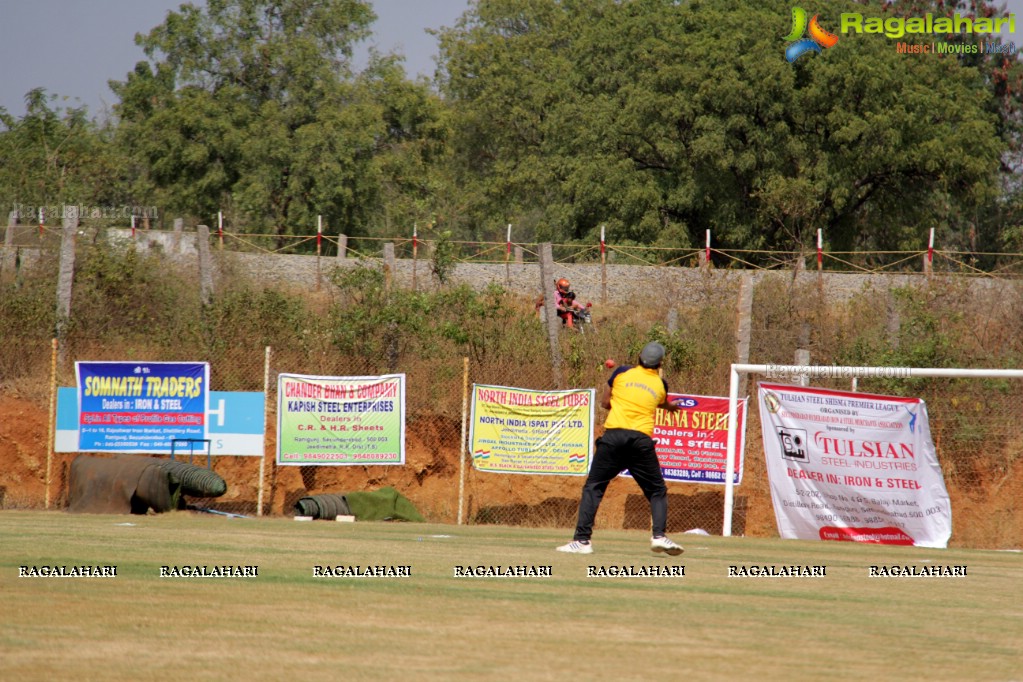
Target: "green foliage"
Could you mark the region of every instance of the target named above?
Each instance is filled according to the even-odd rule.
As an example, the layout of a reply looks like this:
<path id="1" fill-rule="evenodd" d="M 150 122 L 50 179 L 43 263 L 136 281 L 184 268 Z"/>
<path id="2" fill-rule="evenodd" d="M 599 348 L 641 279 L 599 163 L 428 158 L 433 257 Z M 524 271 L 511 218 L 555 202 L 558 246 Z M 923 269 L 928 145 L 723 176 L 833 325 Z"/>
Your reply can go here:
<path id="1" fill-rule="evenodd" d="M 960 314 L 954 312 L 951 317 L 947 317 L 937 310 L 927 295 L 907 289 L 897 289 L 894 293 L 902 313 L 898 349 L 890 353 L 891 363 L 899 366 L 942 367 L 955 365 L 958 359 L 954 341 L 947 331 L 950 325 L 954 324 Z"/>
<path id="2" fill-rule="evenodd" d="M 463 239 L 500 241 L 511 222 L 518 240 L 594 244 L 603 224 L 609 244 L 656 246 L 663 261 L 674 262 L 712 231 L 717 249 L 809 250 L 821 228 L 829 251 L 920 250 L 932 226 L 943 249 L 962 252 L 967 268 L 1000 265 L 988 252 L 1018 247 L 1023 219 L 1023 62 L 982 53 L 906 59 L 886 36 L 845 34 L 834 48 L 787 63 L 782 54 L 792 4 L 781 0 L 635 1 L 481 0 L 472 4 L 454 27 L 439 32 L 440 60 L 437 83 L 407 79 L 398 56 L 373 54 L 362 73 L 352 70 L 353 47 L 372 34 L 373 5 L 362 0 L 214 0 L 204 5 L 184 4 L 136 41 L 147 55 L 122 81 L 109 84 L 120 100 L 107 123 L 89 122 L 85 108 L 59 108 L 41 88 L 27 93 L 28 112 L 20 120 L 0 110 L 0 201 L 29 207 L 60 204 L 158 206 L 161 212 L 210 224 L 223 209 L 229 231 L 273 234 L 276 248 L 313 249 L 311 242 L 288 237 L 311 234 L 321 215 L 327 230 L 354 236 L 391 237 L 439 218 L 442 247 Z M 994 2 L 915 0 L 890 4 L 826 0 L 812 8 L 832 30 L 840 12 L 859 11 L 869 16 L 969 13 L 1002 16 Z M 446 282 L 449 254 L 439 252 L 434 275 Z M 970 36 L 942 36 L 945 41 L 972 41 Z"/>
<path id="3" fill-rule="evenodd" d="M 885 38 L 849 36 L 827 53 L 788 64 L 781 55 L 791 2 L 673 2 L 669 1 L 564 3 L 551 0 L 482 0 L 453 28 L 440 35 L 445 72 L 442 88 L 454 107 L 456 154 L 469 207 L 467 221 L 506 216 L 513 222 L 539 208 L 543 213 L 535 232 L 539 240 L 591 241 L 603 222 L 613 243 L 656 243 L 662 234 L 674 234 L 680 244 L 700 243 L 703 230 L 710 226 L 722 248 L 787 249 L 810 245 L 821 227 L 835 250 L 917 248 L 922 228 L 943 219 L 953 234 L 967 230 L 965 217 L 998 194 L 997 173 L 1006 142 L 998 136 L 993 95 L 975 70 L 953 60 L 903 58 Z M 820 8 L 825 17 L 854 7 L 839 0 Z M 744 36 L 742 49 L 736 49 L 734 36 Z M 854 6 L 870 15 L 880 9 Z"/>
<path id="4" fill-rule="evenodd" d="M 930 290 L 906 287 L 892 290 L 893 301 L 899 324 L 895 335 L 885 329 L 885 316 L 876 314 L 871 319 L 863 320 L 856 333 L 849 338 L 845 349 L 836 356 L 835 361 L 839 364 L 855 366 L 924 367 L 949 367 L 962 365 L 961 339 L 957 339 L 955 326 L 961 317 L 961 312 L 946 309 Z M 885 387 L 894 388 L 901 383 L 900 393 L 905 390 L 905 382 L 888 381 Z M 872 303 L 876 310 L 876 299 Z M 919 387 L 919 383 L 910 385 Z"/>
<path id="5" fill-rule="evenodd" d="M 16 281 L 12 278 L 0 283 L 0 325 L 5 339 L 45 339 L 53 335 L 56 327 L 56 310 L 55 301 L 57 264 L 55 258 L 47 258 L 38 264 L 36 271 L 31 276 L 23 277 Z M 45 301 L 52 302 L 48 306 Z"/>
<path id="6" fill-rule="evenodd" d="M 442 285 L 446 284 L 452 270 L 456 264 L 457 254 L 457 247 L 451 240 L 451 230 L 441 230 L 436 232 L 436 237 L 433 243 L 433 254 L 431 260 L 431 269 L 434 275 Z"/>
<path id="7" fill-rule="evenodd" d="M 468 356 L 473 381 L 541 390 L 555 389 L 546 334 L 530 303 L 493 284 L 479 290 L 464 284 L 426 292 L 397 288 L 380 269 L 363 265 L 335 270 L 331 303 L 272 287 L 252 287 L 242 279 L 230 279 L 207 307 L 200 306 L 194 282 L 182 279 L 166 260 L 128 248 L 102 246 L 102 241 L 79 244 L 71 319 L 66 338 L 71 359 L 209 360 L 216 385 L 220 390 L 263 390 L 263 348 L 273 348 L 273 370 L 334 376 L 406 372 L 429 377 L 419 396 L 441 412 L 457 414 L 460 402 L 461 359 Z M 865 290 L 848 301 L 820 298 L 815 286 L 800 286 L 784 277 L 767 277 L 756 289 L 750 362 L 791 364 L 795 348 L 810 348 L 814 364 L 915 367 L 1018 367 L 1021 355 L 1020 292 L 1006 285 L 986 287 L 939 277 L 899 289 Z M 735 354 L 735 328 L 732 307 L 691 298 L 669 331 L 664 308 L 680 304 L 666 295 L 664 305 L 651 296 L 647 306 L 626 305 L 601 311 L 584 333 L 562 328 L 558 335 L 563 362 L 562 387 L 595 387 L 607 380 L 604 357 L 632 365 L 644 343 L 655 339 L 666 346 L 665 377 L 673 391 L 721 395 L 727 390 L 727 369 Z M 936 379 L 861 379 L 860 391 L 925 397 L 946 471 L 966 481 L 980 480 L 975 470 L 983 465 L 1006 471 L 1018 457 L 1016 434 L 999 415 L 1013 415 L 1023 391 L 1017 381 Z M 47 377 L 45 351 L 55 326 L 56 253 L 48 252 L 16 282 L 0 283 L 0 378 L 5 384 L 28 376 Z M 848 390 L 848 381 L 815 380 L 815 385 Z"/>
<path id="8" fill-rule="evenodd" d="M 26 114 L 19 120 L 0 110 L 0 204 L 5 218 L 9 210 L 22 210 L 21 222 L 31 224 L 37 219 L 39 206 L 47 207 L 51 214 L 46 217 L 48 225 L 59 223 L 61 216 L 52 214 L 66 205 L 109 205 L 122 202 L 123 171 L 118 168 L 109 139 L 112 131 L 89 120 L 85 107 L 63 107 L 53 104 L 58 97 L 36 87 L 26 95 Z"/>
<path id="9" fill-rule="evenodd" d="M 364 359 L 367 370 L 395 372 L 403 355 L 416 351 L 429 355 L 436 341 L 424 333 L 433 308 L 433 303 L 427 295 L 409 290 L 388 288 L 384 272 L 361 265 L 355 268 L 337 269 L 331 279 L 339 291 L 339 302 L 330 309 L 329 320 L 332 343 L 339 353 Z"/>
<path id="10" fill-rule="evenodd" d="M 448 206 L 458 201 L 457 193 L 448 181 L 450 152 L 447 141 L 451 134 L 445 105 L 433 91 L 419 83 L 409 83 L 397 58 L 381 58 L 372 62 L 369 71 L 358 79 L 368 101 L 376 103 L 387 134 L 377 138 L 372 163 L 372 176 L 376 183 L 375 195 L 380 209 L 367 212 L 367 233 L 373 236 L 389 237 L 406 232 L 413 226 L 431 222 L 434 215 L 449 212 Z"/>
<path id="11" fill-rule="evenodd" d="M 204 335 L 209 352 L 222 352 L 233 346 L 249 347 L 254 346 L 287 348 L 303 344 L 303 339 L 311 334 L 310 326 L 315 324 L 316 318 L 308 314 L 302 300 L 298 297 L 273 288 L 258 290 L 245 287 L 235 287 L 228 290 L 215 297 L 202 313 Z"/>
<path id="12" fill-rule="evenodd" d="M 198 317 L 198 307 L 193 298 L 184 294 L 185 286 L 166 265 L 166 261 L 155 255 L 140 255 L 133 244 L 111 247 L 104 239 L 81 246 L 76 256 L 70 329 L 74 336 L 84 338 L 102 338 L 110 340 L 146 339 L 167 346 L 181 344 L 181 336 L 186 334 Z"/>
<path id="13" fill-rule="evenodd" d="M 645 344 L 654 341 L 661 343 L 665 348 L 665 358 L 662 366 L 666 373 L 673 374 L 689 373 L 693 368 L 696 354 L 696 347 L 692 340 L 686 338 L 677 332 L 671 334 L 665 326 L 656 324 L 648 330 L 645 338 L 630 348 L 630 357 L 637 357 Z"/>
<path id="14" fill-rule="evenodd" d="M 517 321 L 520 325 L 527 321 L 517 315 L 511 304 L 511 298 L 503 288 L 491 282 L 482 291 L 478 291 L 465 284 L 438 292 L 436 307 L 441 317 L 440 332 L 442 337 L 454 343 L 457 351 L 479 364 L 501 358 L 502 354 L 520 337 L 512 331 Z"/>
<path id="15" fill-rule="evenodd" d="M 395 288 L 387 289 L 384 274 L 378 270 L 361 266 L 336 271 L 333 280 L 339 291 L 338 303 L 330 311 L 331 336 L 335 348 L 341 353 L 361 357 L 372 367 L 395 371 L 398 367 L 418 359 L 426 359 L 454 354 L 467 356 L 477 363 L 487 362 L 515 341 L 508 336 L 507 329 L 515 320 L 515 314 L 507 304 L 507 295 L 501 287 L 492 284 L 480 292 L 465 284 L 428 293 Z"/>
<path id="16" fill-rule="evenodd" d="M 268 227 L 279 235 L 310 233 L 321 214 L 327 223 L 354 235 L 369 230 L 384 193 L 395 204 L 403 203 L 405 193 L 419 194 L 412 205 L 429 203 L 429 195 L 416 187 L 411 175 L 422 169 L 421 159 L 431 154 L 426 139 L 443 135 L 432 124 L 435 106 L 426 86 L 404 82 L 395 59 L 377 58 L 356 78 L 350 65 L 354 44 L 367 37 L 374 17 L 369 3 L 353 0 L 327 0 L 313 3 L 296 0 L 218 0 L 201 9 L 189 4 L 169 13 L 164 23 L 137 39 L 151 61 L 139 63 L 124 82 L 111 84 L 122 100 L 118 107 L 122 145 L 149 170 L 152 183 L 164 193 L 171 204 L 206 221 L 224 207 L 232 230 L 256 232 Z M 396 217 L 403 220 L 411 208 L 405 205 Z"/>

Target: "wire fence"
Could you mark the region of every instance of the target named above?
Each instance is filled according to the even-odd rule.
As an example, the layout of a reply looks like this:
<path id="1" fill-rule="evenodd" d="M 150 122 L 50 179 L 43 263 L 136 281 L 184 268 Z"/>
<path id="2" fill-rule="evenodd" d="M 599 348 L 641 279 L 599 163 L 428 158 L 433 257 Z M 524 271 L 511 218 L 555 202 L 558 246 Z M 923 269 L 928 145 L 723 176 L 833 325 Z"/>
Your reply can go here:
<path id="1" fill-rule="evenodd" d="M 638 245 L 601 241 L 594 243 L 553 243 L 552 248 L 555 262 L 559 264 L 590 264 L 597 263 L 665 267 L 693 267 L 753 270 L 793 270 L 871 274 L 894 273 L 945 273 L 981 277 L 1014 279 L 1023 275 L 1023 253 L 945 249 L 932 245 L 906 251 L 880 250 L 832 251 L 822 244 L 818 248 L 786 250 L 731 249 L 708 246 L 681 248 Z M 325 234 L 321 232 L 301 235 L 237 232 L 222 229 L 209 232 L 213 248 L 242 253 L 264 254 L 316 255 L 325 258 L 382 259 L 390 248 L 395 258 L 430 261 L 441 245 L 453 263 L 478 264 L 537 263 L 540 259 L 540 243 L 508 240 L 504 242 L 451 240 L 414 236 L 374 237 Z M 37 249 L 60 238 L 59 226 L 10 226 L 5 243 L 13 251 Z M 127 238 L 169 243 L 183 235 L 182 231 L 127 228 L 107 228 Z"/>
<path id="2" fill-rule="evenodd" d="M 899 366 L 1015 366 L 1020 353 L 1022 294 L 1014 285 L 971 287 L 952 280 L 937 282 L 918 294 L 868 290 L 839 306 L 813 285 L 802 286 L 786 278 L 760 282 L 752 295 L 747 332 L 739 332 L 736 306 L 720 302 L 743 300 L 735 280 L 713 284 L 719 296 L 712 300 L 673 292 L 649 297 L 628 321 L 600 316 L 583 332 L 563 330 L 556 336 L 563 364 L 557 381 L 544 327 L 534 319 L 488 331 L 470 356 L 466 375 L 463 353 L 423 351 L 414 334 L 395 341 L 393 357 L 341 352 L 314 325 L 321 311 L 297 311 L 285 343 L 263 342 L 283 330 L 259 328 L 240 320 L 236 329 L 209 319 L 181 319 L 182 341 L 126 334 L 128 320 L 145 328 L 147 320 L 171 320 L 182 301 L 195 297 L 194 273 L 180 280 L 105 282 L 109 294 L 131 292 L 107 315 L 87 287 L 79 288 L 74 306 L 90 311 L 67 330 L 60 361 L 52 364 L 50 340 L 16 322 L 5 325 L 0 351 L 0 377 L 5 394 L 21 395 L 41 406 L 52 402 L 49 385 L 74 386 L 74 360 L 210 362 L 212 390 L 266 392 L 265 449 L 262 457 L 213 456 L 212 468 L 228 482 L 228 492 L 215 500 L 197 500 L 231 513 L 289 515 L 301 496 L 392 486 L 412 501 L 431 521 L 541 525 L 572 528 L 583 477 L 498 474 L 476 470 L 466 452 L 465 386 L 481 384 L 540 390 L 599 387 L 607 380 L 606 357 L 628 362 L 655 327 L 669 346 L 666 378 L 673 392 L 717 396 L 727 395 L 729 364 L 738 360 L 791 365 L 798 351 L 811 353 L 813 364 L 875 364 L 881 358 Z M 1022 535 L 1013 509 L 1023 491 L 1023 426 L 1018 409 L 1023 393 L 1017 383 L 992 380 L 970 382 L 934 380 L 901 383 L 861 382 L 858 390 L 919 396 L 927 401 L 936 448 L 959 518 L 957 541 L 968 546 L 993 546 Z M 404 466 L 277 466 L 276 461 L 276 377 L 282 373 L 340 377 L 402 372 L 407 377 L 406 460 Z M 71 453 L 47 457 L 52 423 L 29 435 L 30 450 L 16 455 L 0 492 L 4 506 L 41 506 L 47 498 L 58 508 L 66 504 Z M 756 410 L 751 408 L 748 420 L 744 480 L 737 492 L 733 533 L 763 536 L 775 533 Z M 697 529 L 721 532 L 724 495 L 719 485 L 669 482 L 669 532 Z M 648 528 L 649 510 L 633 481 L 613 482 L 597 518 L 597 528 Z M 57 267 L 45 260 L 36 276 L 4 284 L 3 315 L 27 315 L 52 293 Z M 240 299 L 243 316 L 258 317 L 258 306 L 283 304 L 272 298 Z M 606 415 L 595 409 L 596 436 Z M 745 355 L 737 348 L 737 336 L 747 338 Z M 17 427 L 20 418 L 5 419 L 4 429 Z M 823 383 L 824 387 L 849 389 L 848 383 Z M 752 377 L 744 395 L 754 393 L 757 377 Z M 626 301 L 613 314 L 638 305 Z"/>
<path id="3" fill-rule="evenodd" d="M 298 500 L 311 494 L 340 494 L 392 486 L 410 500 L 429 520 L 450 523 L 521 525 L 572 528 L 584 476 L 493 473 L 476 469 L 464 443 L 468 428 L 464 389 L 475 384 L 498 385 L 544 391 L 556 389 L 550 368 L 509 365 L 500 361 L 467 363 L 452 360 L 418 361 L 397 369 L 406 375 L 406 447 L 404 465 L 304 466 L 279 465 L 276 460 L 277 375 L 282 373 L 338 377 L 365 376 L 356 359 L 330 355 L 314 358 L 304 351 L 250 348 L 233 350 L 211 364 L 211 388 L 218 390 L 262 390 L 265 370 L 270 378 L 266 386 L 266 425 L 263 457 L 182 453 L 177 458 L 210 468 L 227 482 L 227 493 L 217 498 L 188 498 L 188 505 L 243 515 L 294 515 Z M 712 490 L 700 485 L 670 483 L 669 529 L 677 531 L 695 526 L 721 532 L 723 495 L 719 485 Z M 650 528 L 649 506 L 632 480 L 622 479 L 611 486 L 601 510 L 597 528 Z M 133 362 L 184 361 L 188 358 L 150 348 L 112 350 L 106 343 L 77 342 L 69 351 L 69 364 L 55 373 L 58 387 L 74 386 L 74 360 Z M 45 495 L 55 509 L 68 507 L 71 463 L 79 453 L 53 453 Z M 572 371 L 572 384 L 595 385 L 607 380 L 607 368 L 581 366 Z M 595 436 L 600 434 L 605 412 L 595 407 Z"/>
<path id="4" fill-rule="evenodd" d="M 400 367 L 407 379 L 406 451 L 404 465 L 284 466 L 276 464 L 276 374 L 293 373 L 321 376 L 361 376 L 357 360 L 327 356 L 314 361 L 307 354 L 272 348 L 270 356 L 264 457 L 213 456 L 211 468 L 227 482 L 227 492 L 219 498 L 189 498 L 191 505 L 239 514 L 294 515 L 299 498 L 326 493 L 342 494 L 391 486 L 411 501 L 428 520 L 445 523 L 520 525 L 572 529 L 584 477 L 494 473 L 477 469 L 465 443 L 469 415 L 464 411 L 465 383 L 554 391 L 550 371 L 532 367 L 511 368 L 502 363 L 469 363 L 467 377 L 462 361 L 443 360 Z M 923 398 L 927 403 L 932 435 L 953 502 L 960 542 L 976 546 L 1001 546 L 1019 542 L 1018 530 L 1011 521 L 1023 452 L 1023 428 L 1017 414 L 1023 388 L 1019 381 L 934 379 L 909 381 L 859 380 L 856 390 L 896 395 L 907 394 Z M 774 515 L 760 432 L 760 417 L 751 400 L 746 429 L 743 483 L 736 488 L 731 530 L 733 535 L 775 536 Z M 723 526 L 724 486 L 669 481 L 669 533 L 697 529 L 720 535 Z M 649 505 L 634 482 L 624 477 L 610 485 L 598 515 L 596 528 L 650 529 Z M 265 349 L 238 349 L 213 366 L 213 386 L 219 390 L 250 388 L 263 382 Z M 78 453 L 54 454 L 49 495 L 55 508 L 67 507 L 71 463 Z M 92 361 L 181 360 L 141 349 L 136 357 L 121 350 L 114 354 L 98 343 L 78 345 L 74 354 Z M 717 379 L 702 384 L 692 372 L 668 377 L 673 391 L 725 394 Z M 607 380 L 607 369 L 585 366 L 575 372 L 572 385 L 597 386 Z M 814 380 L 817 387 L 850 390 L 849 380 Z M 58 384 L 73 385 L 73 375 L 60 371 Z M 595 408 L 596 436 L 606 414 Z M 757 383 L 771 377 L 752 376 L 749 388 L 754 392 Z M 200 454 L 195 463 L 204 467 L 207 459 Z"/>

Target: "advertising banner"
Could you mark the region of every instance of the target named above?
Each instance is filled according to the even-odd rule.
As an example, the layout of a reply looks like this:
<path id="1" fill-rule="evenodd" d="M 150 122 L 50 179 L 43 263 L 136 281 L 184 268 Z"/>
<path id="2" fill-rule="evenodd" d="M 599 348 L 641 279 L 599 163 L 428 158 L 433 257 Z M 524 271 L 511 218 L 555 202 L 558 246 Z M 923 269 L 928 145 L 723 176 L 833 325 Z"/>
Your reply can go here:
<path id="1" fill-rule="evenodd" d="M 399 465 L 405 462 L 405 374 L 358 377 L 332 377 L 280 374 L 278 380 L 277 439 L 277 463 L 283 465 Z"/>
<path id="2" fill-rule="evenodd" d="M 724 484 L 726 475 L 729 398 L 669 393 L 668 400 L 677 403 L 681 409 L 673 413 L 657 409 L 653 438 L 657 441 L 656 449 L 665 479 L 686 482 Z M 741 484 L 743 470 L 747 400 L 743 399 L 737 403 L 737 429 L 735 435 L 735 456 L 733 474 L 733 485 Z"/>
<path id="3" fill-rule="evenodd" d="M 523 474 L 587 475 L 592 456 L 593 441 L 594 390 L 540 391 L 499 386 L 473 385 L 470 438 L 474 468 L 480 471 Z"/>
<path id="4" fill-rule="evenodd" d="M 207 439 L 207 424 L 209 364 L 200 362 L 76 362 L 78 401 L 78 452 L 172 453 L 172 441 L 189 439 L 202 440 Z"/>
<path id="5" fill-rule="evenodd" d="M 209 391 L 207 415 L 207 442 L 178 444 L 176 452 L 188 454 L 194 449 L 195 453 L 217 456 L 262 456 L 264 452 L 264 392 L 227 392 Z M 54 452 L 76 452 L 80 442 L 79 425 L 78 392 L 76 388 L 57 388 L 56 425 Z"/>
<path id="6" fill-rule="evenodd" d="M 759 397 L 763 442 L 778 529 L 782 538 L 835 540 L 945 548 L 951 535 L 951 511 L 950 502 L 929 430 L 926 406 L 923 400 L 787 385 L 760 383 Z"/>
<path id="7" fill-rule="evenodd" d="M 265 414 L 265 396 L 264 392 L 226 392 L 210 391 L 209 406 L 207 423 L 210 442 L 209 453 L 215 456 L 264 456 Z"/>

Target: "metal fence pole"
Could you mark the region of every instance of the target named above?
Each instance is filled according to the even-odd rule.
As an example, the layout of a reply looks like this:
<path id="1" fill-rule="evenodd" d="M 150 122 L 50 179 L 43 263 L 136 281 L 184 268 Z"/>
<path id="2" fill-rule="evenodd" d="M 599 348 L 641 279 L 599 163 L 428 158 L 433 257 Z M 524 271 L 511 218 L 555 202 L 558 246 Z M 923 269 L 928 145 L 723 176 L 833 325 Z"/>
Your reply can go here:
<path id="1" fill-rule="evenodd" d="M 465 464 L 467 435 L 466 433 L 468 414 L 469 370 L 469 357 L 463 358 L 463 388 L 461 442 L 459 460 L 459 491 L 457 521 L 457 525 L 463 525 L 463 520 L 465 475 Z"/>
<path id="2" fill-rule="evenodd" d="M 263 503 L 265 471 L 266 449 L 266 434 L 269 428 L 269 418 L 270 412 L 269 399 L 269 380 L 270 368 L 271 346 L 265 346 L 264 373 L 264 382 L 263 386 L 264 394 L 264 450 L 260 458 L 258 477 L 257 516 L 263 516 Z"/>
<path id="3" fill-rule="evenodd" d="M 55 428 L 55 412 L 57 388 L 56 384 L 57 380 L 58 339 L 54 338 L 51 343 L 51 365 L 50 398 L 48 417 L 48 438 L 45 475 L 45 509 L 49 509 L 51 504 L 51 481 L 52 461 L 54 452 Z"/>

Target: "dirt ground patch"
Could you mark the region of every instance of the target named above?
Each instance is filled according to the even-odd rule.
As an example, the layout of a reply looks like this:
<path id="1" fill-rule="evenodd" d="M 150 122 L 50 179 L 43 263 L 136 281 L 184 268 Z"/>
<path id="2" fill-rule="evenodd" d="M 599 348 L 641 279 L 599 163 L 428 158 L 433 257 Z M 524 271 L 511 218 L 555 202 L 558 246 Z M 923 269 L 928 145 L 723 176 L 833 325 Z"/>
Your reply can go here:
<path id="1" fill-rule="evenodd" d="M 0 506 L 7 508 L 18 507 L 39 507 L 45 502 L 46 458 L 48 447 L 48 422 L 46 409 L 26 399 L 0 395 Z"/>

